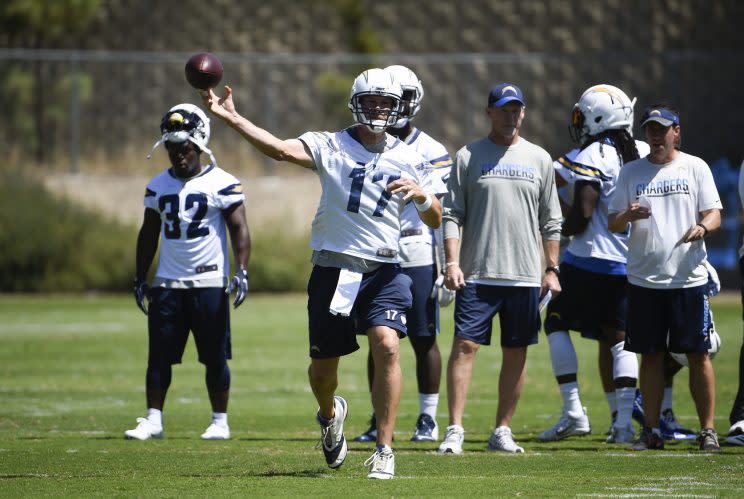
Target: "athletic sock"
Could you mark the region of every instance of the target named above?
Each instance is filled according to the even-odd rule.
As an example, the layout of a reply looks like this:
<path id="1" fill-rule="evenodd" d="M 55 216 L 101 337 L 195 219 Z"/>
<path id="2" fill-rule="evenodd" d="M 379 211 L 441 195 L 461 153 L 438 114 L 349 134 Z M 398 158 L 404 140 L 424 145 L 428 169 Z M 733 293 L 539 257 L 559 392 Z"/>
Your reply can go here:
<path id="1" fill-rule="evenodd" d="M 226 427 L 228 426 L 227 421 L 227 413 L 215 412 L 213 412 L 212 417 L 212 423 L 218 425 L 216 426 Z"/>
<path id="2" fill-rule="evenodd" d="M 429 394 L 419 393 L 419 400 L 420 414 L 426 414 L 436 420 L 436 415 L 439 399 L 439 393 Z"/>
<path id="3" fill-rule="evenodd" d="M 668 409 L 672 409 L 673 397 L 673 387 L 665 387 L 661 407 L 661 413 Z"/>
<path id="4" fill-rule="evenodd" d="M 147 419 L 153 424 L 157 426 L 162 426 L 162 411 L 157 409 L 152 408 L 148 408 L 147 413 Z"/>
<path id="5" fill-rule="evenodd" d="M 571 382 L 558 385 L 563 399 L 563 412 L 572 414 L 573 415 L 583 415 L 583 408 L 580 400 L 579 393 L 578 382 Z"/>
<path id="6" fill-rule="evenodd" d="M 625 387 L 621 388 L 616 388 L 615 392 L 617 403 L 617 416 L 615 426 L 622 428 L 626 427 L 631 424 L 632 413 L 635 396 L 636 387 Z"/>
<path id="7" fill-rule="evenodd" d="M 617 411 L 617 400 L 615 391 L 611 391 L 613 392 L 605 392 L 605 394 L 611 414 L 615 414 Z"/>

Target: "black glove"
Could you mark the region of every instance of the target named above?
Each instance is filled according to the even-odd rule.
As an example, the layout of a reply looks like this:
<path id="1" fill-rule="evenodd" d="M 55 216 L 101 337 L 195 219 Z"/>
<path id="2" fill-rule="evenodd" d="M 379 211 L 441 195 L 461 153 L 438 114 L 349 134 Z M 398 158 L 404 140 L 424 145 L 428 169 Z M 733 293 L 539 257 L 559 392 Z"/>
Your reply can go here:
<path id="1" fill-rule="evenodd" d="M 226 289 L 226 294 L 231 294 L 233 290 L 236 290 L 236 296 L 233 305 L 235 309 L 242 304 L 246 297 L 248 292 L 248 274 L 246 270 L 240 269 L 234 275 Z"/>
<path id="2" fill-rule="evenodd" d="M 138 306 L 143 312 L 146 316 L 148 313 L 147 305 L 145 301 L 149 290 L 149 286 L 145 280 L 138 278 L 134 278 L 134 284 L 133 291 L 136 302 Z"/>

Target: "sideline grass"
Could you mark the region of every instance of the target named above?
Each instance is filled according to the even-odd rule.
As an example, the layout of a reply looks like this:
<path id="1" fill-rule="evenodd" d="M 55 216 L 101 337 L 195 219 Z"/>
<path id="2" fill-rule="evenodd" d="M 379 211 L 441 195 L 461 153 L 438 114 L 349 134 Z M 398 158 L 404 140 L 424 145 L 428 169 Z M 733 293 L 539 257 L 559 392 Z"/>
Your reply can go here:
<path id="1" fill-rule="evenodd" d="M 670 444 L 665 452 L 636 454 L 602 443 L 609 416 L 596 372 L 596 345 L 574 337 L 580 360 L 580 383 L 594 428 L 592 436 L 548 444 L 537 443 L 535 436 L 557 419 L 561 401 L 550 368 L 546 341 L 530 349 L 527 383 L 512 428 L 527 454 L 516 456 L 488 453 L 484 449 L 493 424 L 500 349 L 486 346 L 478 355 L 466 412 L 466 452 L 461 456 L 438 456 L 433 445 L 409 443 L 418 408 L 411 347 L 403 343 L 402 360 L 406 378 L 396 433 L 397 479 L 390 482 L 368 481 L 362 463 L 371 453 L 371 445 L 352 443 L 346 463 L 336 472 L 326 467 L 320 451 L 313 448 L 319 435 L 313 418 L 316 406 L 306 382 L 307 350 L 304 296 L 251 296 L 233 316 L 232 398 L 230 408 L 231 442 L 202 442 L 198 436 L 209 423 L 210 411 L 204 387 L 202 366 L 197 363 L 191 341 L 181 366 L 176 366 L 165 412 L 166 437 L 163 441 L 127 442 L 121 436 L 144 411 L 143 381 L 146 356 L 145 319 L 129 296 L 31 297 L 0 295 L 0 496 L 275 496 L 604 496 L 741 497 L 744 492 L 744 448 L 725 447 L 722 455 L 700 454 L 691 443 Z M 723 434 L 728 428 L 727 414 L 736 389 L 737 357 L 741 340 L 740 305 L 726 297 L 714 299 L 714 313 L 724 346 L 714 364 L 718 378 L 717 430 Z M 339 392 L 350 402 L 346 433 L 349 438 L 366 428 L 369 406 L 365 373 L 366 347 L 342 360 Z M 687 387 L 687 373 L 684 369 L 676 379 L 675 409 L 683 424 L 698 427 Z M 451 308 L 445 309 L 440 347 L 446 364 L 452 333 Z M 440 402 L 439 423 L 446 426 L 446 396 Z"/>

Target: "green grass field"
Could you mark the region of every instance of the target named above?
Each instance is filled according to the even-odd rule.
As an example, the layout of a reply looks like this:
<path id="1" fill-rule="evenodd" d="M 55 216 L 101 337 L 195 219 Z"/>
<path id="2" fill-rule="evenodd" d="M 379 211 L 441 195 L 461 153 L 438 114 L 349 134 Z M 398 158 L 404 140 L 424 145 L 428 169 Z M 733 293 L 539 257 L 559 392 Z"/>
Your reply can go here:
<path id="1" fill-rule="evenodd" d="M 144 376 L 146 357 L 146 321 L 129 296 L 53 297 L 0 296 L 0 496 L 279 496 L 466 496 L 741 497 L 744 493 L 744 448 L 725 447 L 722 455 L 702 455 L 692 443 L 670 444 L 667 451 L 637 454 L 602 442 L 610 418 L 596 370 L 596 344 L 573 337 L 579 351 L 581 388 L 595 432 L 590 436 L 548 444 L 538 443 L 535 436 L 557 419 L 562 403 L 551 371 L 546 339 L 529 351 L 527 383 L 512 428 L 527 452 L 521 456 L 487 453 L 484 448 L 494 422 L 500 354 L 499 347 L 484 347 L 477 358 L 466 414 L 466 444 L 463 456 L 439 456 L 434 446 L 409 442 L 418 409 L 412 349 L 403 341 L 402 356 L 405 384 L 396 433 L 396 480 L 385 482 L 367 480 L 363 462 L 371 453 L 372 445 L 351 443 L 347 461 L 338 471 L 328 469 L 316 444 L 319 431 L 314 419 L 316 406 L 306 380 L 307 352 L 305 301 L 303 296 L 251 296 L 233 316 L 232 398 L 230 408 L 231 441 L 206 443 L 198 438 L 211 418 L 200 364 L 190 341 L 182 366 L 177 366 L 164 413 L 166 437 L 163 441 L 124 441 L 123 431 L 134 426 L 136 417 L 144 415 Z M 727 415 L 736 389 L 737 358 L 742 335 L 738 300 L 723 296 L 714 299 L 714 312 L 724 348 L 714 362 L 718 380 L 716 429 L 724 435 L 728 427 Z M 370 409 L 365 375 L 366 347 L 342 360 L 339 392 L 348 399 L 350 412 L 345 431 L 349 438 L 365 429 Z M 684 369 L 676 379 L 675 409 L 683 424 L 698 428 L 687 386 L 687 373 Z M 440 346 L 446 363 L 452 336 L 452 308 L 445 309 Z M 439 425 L 447 426 L 446 399 L 443 394 L 439 412 Z"/>

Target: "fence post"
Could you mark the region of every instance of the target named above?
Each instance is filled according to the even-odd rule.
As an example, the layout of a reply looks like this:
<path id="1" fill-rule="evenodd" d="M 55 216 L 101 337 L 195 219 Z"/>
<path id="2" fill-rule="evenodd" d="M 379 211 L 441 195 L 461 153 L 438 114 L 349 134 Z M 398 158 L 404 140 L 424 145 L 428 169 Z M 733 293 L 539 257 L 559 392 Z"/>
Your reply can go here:
<path id="1" fill-rule="evenodd" d="M 80 149 L 80 98 L 79 85 L 80 73 L 79 69 L 80 65 L 80 56 L 76 50 L 71 56 L 70 61 L 70 112 L 69 124 L 70 134 L 69 138 L 70 142 L 69 146 L 70 162 L 70 173 L 75 174 L 79 173 Z"/>

